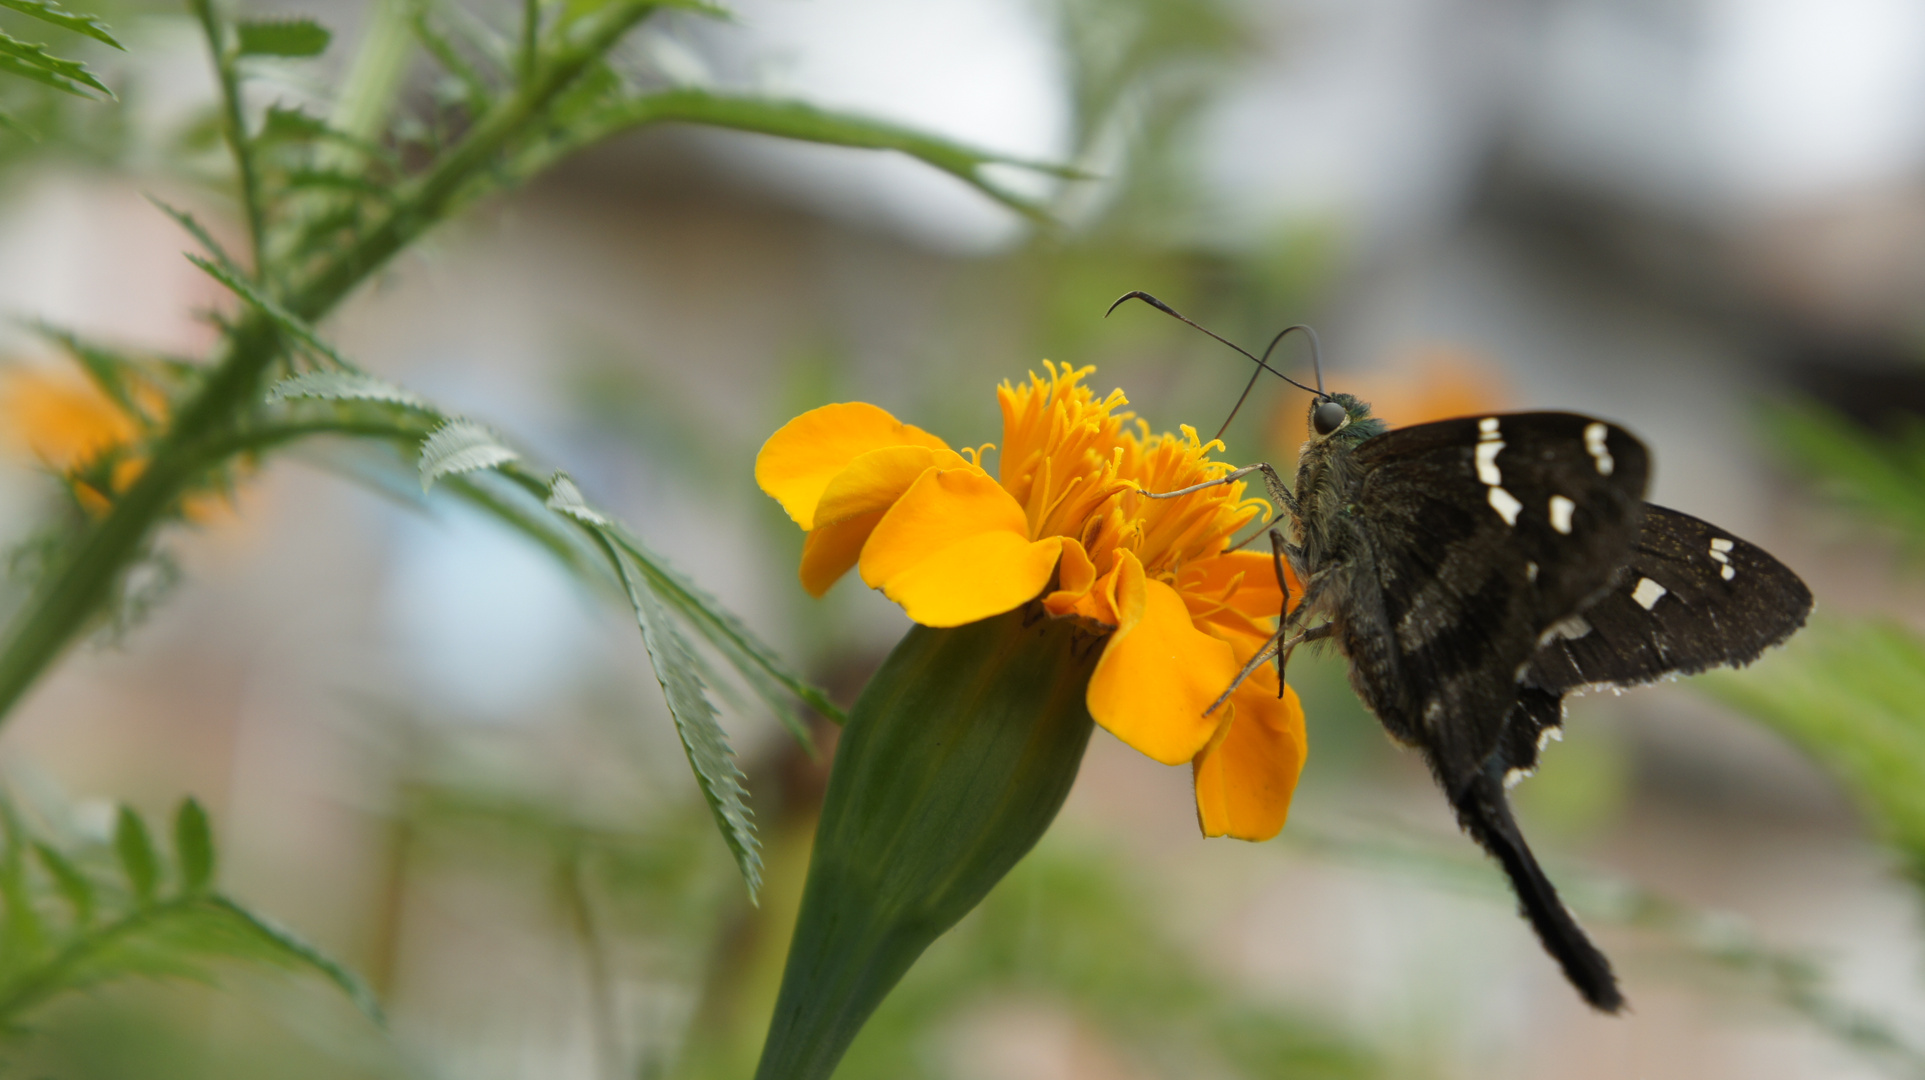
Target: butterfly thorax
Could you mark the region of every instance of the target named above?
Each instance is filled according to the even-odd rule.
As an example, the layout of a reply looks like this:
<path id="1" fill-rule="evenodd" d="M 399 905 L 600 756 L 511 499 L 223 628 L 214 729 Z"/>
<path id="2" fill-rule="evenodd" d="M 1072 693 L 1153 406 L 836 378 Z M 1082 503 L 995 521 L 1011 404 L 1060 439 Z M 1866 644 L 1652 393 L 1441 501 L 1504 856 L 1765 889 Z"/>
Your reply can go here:
<path id="1" fill-rule="evenodd" d="M 1316 434 L 1315 410 L 1327 401 L 1312 402 L 1312 436 L 1300 449 L 1296 487 L 1298 540 L 1305 564 L 1298 569 L 1308 576 L 1344 559 L 1352 534 L 1352 498 L 1362 474 L 1352 457 L 1356 446 L 1386 429 L 1382 421 L 1369 416 L 1369 405 L 1348 394 L 1336 394 L 1327 400 L 1343 406 L 1346 416 L 1341 425 L 1327 434 Z"/>

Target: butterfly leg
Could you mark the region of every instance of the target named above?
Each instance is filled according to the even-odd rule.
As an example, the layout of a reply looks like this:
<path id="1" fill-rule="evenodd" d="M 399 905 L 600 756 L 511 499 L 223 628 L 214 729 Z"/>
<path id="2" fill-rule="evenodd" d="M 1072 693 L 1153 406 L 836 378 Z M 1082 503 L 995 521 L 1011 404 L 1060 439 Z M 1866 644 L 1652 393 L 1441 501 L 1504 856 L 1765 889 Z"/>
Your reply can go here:
<path id="1" fill-rule="evenodd" d="M 1287 514 L 1294 518 L 1298 513 L 1298 505 L 1294 495 L 1284 483 L 1274 467 L 1267 463 L 1258 463 L 1235 469 L 1218 478 L 1172 491 L 1156 493 L 1142 491 L 1145 498 L 1164 499 L 1179 497 L 1237 481 L 1253 473 L 1261 473 L 1266 491 L 1273 500 L 1284 507 Z M 1278 521 L 1284 515 L 1279 514 Z"/>
<path id="2" fill-rule="evenodd" d="M 1303 597 L 1295 609 L 1282 617 L 1276 633 L 1242 668 L 1229 686 L 1202 714 L 1207 717 L 1213 713 L 1258 669 L 1275 656 L 1279 662 L 1280 685 L 1283 665 L 1287 660 L 1288 652 L 1304 641 L 1315 641 L 1332 633 L 1328 624 L 1293 633 L 1297 623 L 1315 609 L 1314 602 L 1331 578 L 1326 571 L 1313 577 L 1306 587 Z M 1284 586 L 1287 610 L 1288 587 Z"/>

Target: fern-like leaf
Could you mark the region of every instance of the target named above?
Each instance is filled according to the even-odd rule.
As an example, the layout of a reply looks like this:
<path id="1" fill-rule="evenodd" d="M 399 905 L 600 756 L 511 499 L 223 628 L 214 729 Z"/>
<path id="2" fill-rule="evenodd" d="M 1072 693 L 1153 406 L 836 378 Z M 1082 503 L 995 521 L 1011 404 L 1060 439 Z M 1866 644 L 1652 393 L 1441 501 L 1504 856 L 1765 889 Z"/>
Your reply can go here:
<path id="1" fill-rule="evenodd" d="M 762 868 L 760 850 L 733 753 L 706 694 L 695 656 L 675 628 L 670 617 L 621 549 L 604 539 L 604 547 L 632 605 L 657 678 L 663 690 L 679 736 L 702 793 L 746 883 L 752 902 L 759 895 Z"/>
<path id="2" fill-rule="evenodd" d="M 159 860 L 143 820 L 132 808 L 123 805 L 119 811 L 114 834 L 114 848 L 122 870 L 136 899 L 143 903 L 151 901 L 156 893 L 159 876 Z"/>
<path id="3" fill-rule="evenodd" d="M 23 42 L 0 31 L 0 69 L 77 96 L 91 98 L 94 90 L 110 99 L 114 96 L 110 89 L 90 72 L 83 63 L 54 56 L 44 46 Z"/>
<path id="4" fill-rule="evenodd" d="M 426 412 L 436 412 L 428 402 L 412 392 L 365 373 L 351 370 L 330 370 L 303 373 L 281 381 L 269 390 L 266 399 L 269 404 L 299 399 L 312 399 L 380 402 Z"/>
<path id="5" fill-rule="evenodd" d="M 181 803 L 175 818 L 175 853 L 180 868 L 181 888 L 184 893 L 195 894 L 203 892 L 212 884 L 215 866 L 214 846 L 209 820 L 204 810 L 195 799 L 189 798 Z"/>
<path id="6" fill-rule="evenodd" d="M 466 419 L 453 419 L 435 431 L 422 443 L 418 467 L 424 492 L 429 490 L 438 478 L 497 466 L 519 459 L 518 453 L 502 444 L 498 437 L 484 425 Z"/>
<path id="7" fill-rule="evenodd" d="M 112 35 L 107 25 L 95 16 L 70 12 L 50 0 L 0 0 L 0 7 L 13 10 L 50 24 L 91 37 L 116 49 L 124 51 L 124 47 Z"/>

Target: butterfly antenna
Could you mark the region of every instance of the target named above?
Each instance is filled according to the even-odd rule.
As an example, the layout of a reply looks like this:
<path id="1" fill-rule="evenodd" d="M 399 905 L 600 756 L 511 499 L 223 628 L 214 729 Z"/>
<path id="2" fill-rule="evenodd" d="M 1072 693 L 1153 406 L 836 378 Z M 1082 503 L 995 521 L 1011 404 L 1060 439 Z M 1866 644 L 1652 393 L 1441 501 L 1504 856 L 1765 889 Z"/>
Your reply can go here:
<path id="1" fill-rule="evenodd" d="M 1315 331 L 1305 325 L 1294 325 L 1277 334 L 1261 358 L 1188 318 L 1147 292 L 1131 291 L 1114 302 L 1106 313 L 1106 317 L 1125 302 L 1132 299 L 1140 300 L 1218 341 L 1254 362 L 1257 366 L 1225 421 L 1213 438 L 1220 438 L 1244 403 L 1262 372 L 1267 371 L 1293 386 L 1315 394 L 1321 399 L 1328 396 L 1322 390 L 1320 347 Z M 1268 357 L 1285 336 L 1293 330 L 1303 330 L 1310 336 L 1318 386 L 1314 390 L 1277 370 L 1267 363 Z"/>

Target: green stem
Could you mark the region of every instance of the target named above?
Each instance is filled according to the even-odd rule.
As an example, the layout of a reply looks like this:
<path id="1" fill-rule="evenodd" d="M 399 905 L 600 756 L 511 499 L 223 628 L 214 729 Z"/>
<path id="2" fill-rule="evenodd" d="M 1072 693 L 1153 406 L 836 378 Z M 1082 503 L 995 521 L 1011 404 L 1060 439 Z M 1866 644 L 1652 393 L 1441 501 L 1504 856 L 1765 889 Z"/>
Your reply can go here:
<path id="1" fill-rule="evenodd" d="M 67 983 L 68 974 L 94 956 L 106 951 L 151 924 L 201 902 L 199 897 L 185 897 L 143 908 L 73 942 L 36 969 L 29 971 L 0 993 L 0 1027 L 12 1027 L 13 1018 L 61 990 Z"/>
<path id="2" fill-rule="evenodd" d="M 252 270 L 257 280 L 264 281 L 267 268 L 265 222 L 259 179 L 245 125 L 244 108 L 234 54 L 228 49 L 225 30 L 213 6 L 213 0 L 191 0 L 191 5 L 203 28 L 221 89 L 224 133 L 237 168 L 242 203 L 248 226 L 253 260 Z"/>

